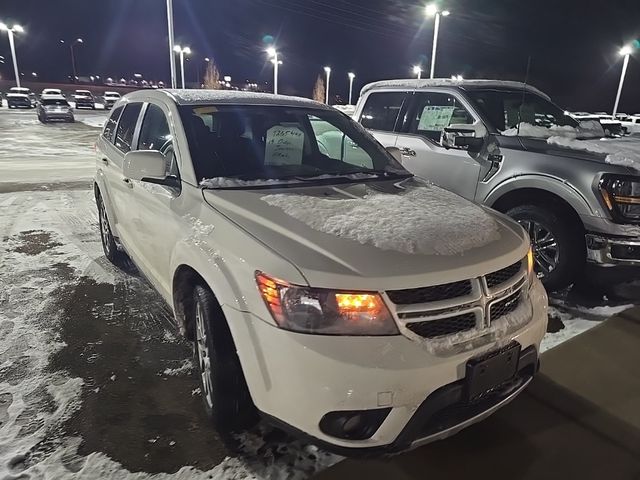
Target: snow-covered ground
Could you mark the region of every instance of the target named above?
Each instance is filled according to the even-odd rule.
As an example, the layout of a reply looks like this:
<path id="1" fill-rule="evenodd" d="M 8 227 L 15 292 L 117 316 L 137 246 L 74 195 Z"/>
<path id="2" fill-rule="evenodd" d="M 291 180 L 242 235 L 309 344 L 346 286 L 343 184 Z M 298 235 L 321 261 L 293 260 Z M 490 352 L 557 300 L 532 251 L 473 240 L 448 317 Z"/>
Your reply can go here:
<path id="1" fill-rule="evenodd" d="M 203 418 L 197 383 L 190 361 L 190 348 L 177 339 L 168 323 L 168 310 L 156 293 L 137 275 L 118 271 L 104 260 L 99 240 L 97 218 L 91 190 L 45 192 L 20 192 L 0 194 L 0 238 L 4 239 L 0 248 L 0 439 L 0 478 L 77 479 L 187 479 L 304 478 L 340 459 L 263 426 L 237 439 L 243 450 L 232 455 Z"/>

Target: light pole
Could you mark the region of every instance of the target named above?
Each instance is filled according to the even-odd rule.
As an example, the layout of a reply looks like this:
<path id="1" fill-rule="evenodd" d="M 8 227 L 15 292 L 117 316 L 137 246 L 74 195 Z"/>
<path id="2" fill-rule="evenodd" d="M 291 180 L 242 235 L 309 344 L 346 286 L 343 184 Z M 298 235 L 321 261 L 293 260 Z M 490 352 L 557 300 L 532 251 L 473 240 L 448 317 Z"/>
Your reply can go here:
<path id="1" fill-rule="evenodd" d="M 69 43 L 73 75 L 74 79 L 77 78 L 76 60 L 75 59 L 74 46 L 78 44 L 82 44 L 84 43 L 82 38 L 78 38 L 73 41 Z M 64 40 L 60 40 L 61 45 L 66 43 Z"/>
<path id="2" fill-rule="evenodd" d="M 178 53 L 180 54 L 181 77 L 182 89 L 185 89 L 185 82 L 184 61 L 185 55 L 187 55 L 191 54 L 191 51 L 189 47 L 184 47 L 183 49 L 180 45 L 175 45 L 173 50 Z"/>
<path id="3" fill-rule="evenodd" d="M 171 86 L 173 89 L 177 88 L 177 76 L 175 59 L 174 50 L 175 52 L 174 37 L 173 7 L 173 0 L 167 0 L 167 8 L 168 30 L 170 61 L 171 82 Z"/>
<path id="4" fill-rule="evenodd" d="M 351 72 L 349 72 L 348 75 L 350 83 L 349 84 L 349 105 L 352 105 L 352 99 L 353 83 L 355 78 L 355 74 Z"/>
<path id="5" fill-rule="evenodd" d="M 20 81 L 20 77 L 18 68 L 17 59 L 15 48 L 14 37 L 14 33 L 23 33 L 24 31 L 23 27 L 19 25 L 15 24 L 10 28 L 5 24 L 0 22 L 0 31 L 7 31 L 12 55 L 14 70 L 16 81 L 16 86 L 19 87 L 21 86 Z"/>
<path id="6" fill-rule="evenodd" d="M 435 16 L 434 35 L 433 39 L 432 54 L 430 72 L 430 78 L 433 79 L 434 78 L 436 57 L 437 49 L 437 45 L 439 32 L 440 16 L 447 16 L 451 13 L 448 10 L 440 11 L 435 4 L 430 4 L 426 6 L 426 15 L 430 17 Z"/>
<path id="7" fill-rule="evenodd" d="M 422 69 L 419 65 L 415 65 L 413 68 L 413 74 L 417 76 L 417 79 L 421 79 Z"/>
<path id="8" fill-rule="evenodd" d="M 325 98 L 325 102 L 328 106 L 329 102 L 329 92 L 330 82 L 331 68 L 328 66 L 324 66 L 324 70 L 326 74 L 326 87 Z"/>
<path id="9" fill-rule="evenodd" d="M 630 54 L 632 53 L 632 49 L 630 46 L 626 46 L 619 50 L 619 54 L 624 57 L 622 71 L 619 86 L 617 93 L 613 111 L 612 118 L 615 120 L 621 94 L 624 82 L 629 61 Z"/>
<path id="10" fill-rule="evenodd" d="M 274 66 L 274 94 L 278 94 L 278 89 L 279 69 L 279 65 L 282 65 L 283 61 L 279 60 L 279 56 L 277 51 L 275 47 L 269 47 L 266 51 L 270 58 Z"/>

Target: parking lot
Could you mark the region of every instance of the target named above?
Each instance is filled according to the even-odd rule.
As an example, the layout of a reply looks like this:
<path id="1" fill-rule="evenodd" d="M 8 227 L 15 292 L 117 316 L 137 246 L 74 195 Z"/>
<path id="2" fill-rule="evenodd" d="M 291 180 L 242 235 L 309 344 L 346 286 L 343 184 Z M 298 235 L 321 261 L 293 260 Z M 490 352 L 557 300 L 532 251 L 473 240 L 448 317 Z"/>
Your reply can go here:
<path id="1" fill-rule="evenodd" d="M 0 108 L 0 209 L 4 218 L 0 226 L 0 383 L 7 382 L 11 389 L 0 394 L 0 426 L 11 415 L 20 419 L 0 441 L 0 459 L 10 478 L 59 478 L 64 474 L 81 472 L 84 478 L 148 478 L 133 473 L 172 474 L 153 478 L 306 478 L 339 463 L 342 459 L 265 425 L 234 440 L 238 449 L 228 449 L 205 419 L 189 344 L 179 338 L 170 323 L 171 311 L 132 266 L 127 272 L 115 269 L 103 256 L 91 183 L 94 168 L 93 145 L 108 112 L 76 110 L 76 124 L 39 124 L 33 110 L 6 110 Z M 580 362 L 576 337 L 620 313 L 632 323 L 639 321 L 640 281 L 634 272 L 602 273 L 589 270 L 581 284 L 551 297 L 549 333 L 543 343 L 553 369 L 537 383 L 531 395 L 516 400 L 507 411 L 455 438 L 396 457 L 392 461 L 361 463 L 349 460 L 326 471 L 324 475 L 360 476 L 369 471 L 368 478 L 420 478 L 426 461 L 434 463 L 433 475 L 439 474 L 436 458 L 459 458 L 460 452 L 474 458 L 478 444 L 496 458 L 509 451 L 510 427 L 534 411 L 541 419 L 529 418 L 518 434 L 527 437 L 517 446 L 544 448 L 544 418 L 558 414 L 560 406 L 542 402 L 539 398 L 559 392 L 550 383 L 560 381 L 563 362 Z M 598 438 L 603 468 L 616 459 L 633 474 L 635 449 L 619 450 L 609 438 Z M 569 457 L 544 455 L 545 467 L 581 461 L 579 454 Z M 596 438 L 598 432 L 587 422 L 581 434 Z M 574 430 L 554 438 L 558 445 L 578 431 Z M 618 411 L 616 422 L 624 422 L 624 412 Z M 585 393 L 576 386 L 573 394 Z"/>

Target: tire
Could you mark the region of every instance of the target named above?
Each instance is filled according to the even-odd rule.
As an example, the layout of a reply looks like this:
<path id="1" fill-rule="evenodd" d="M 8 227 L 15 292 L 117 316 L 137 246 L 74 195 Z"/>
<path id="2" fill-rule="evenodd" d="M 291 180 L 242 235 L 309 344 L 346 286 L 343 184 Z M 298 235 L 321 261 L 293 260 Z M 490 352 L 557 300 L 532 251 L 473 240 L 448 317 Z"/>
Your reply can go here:
<path id="1" fill-rule="evenodd" d="M 102 198 L 100 194 L 98 194 L 96 199 L 99 216 L 99 225 L 103 250 L 106 258 L 113 264 L 120 268 L 126 267 L 128 263 L 128 258 L 126 254 L 118 248 L 111 230 L 105 206 Z"/>
<path id="2" fill-rule="evenodd" d="M 536 271 L 546 288 L 551 291 L 563 289 L 569 285 L 582 274 L 586 263 L 586 243 L 582 226 L 569 216 L 562 214 L 560 209 L 553 205 L 520 205 L 509 210 L 505 213 L 520 223 L 528 232 L 531 239 L 536 261 Z M 551 269 L 545 268 L 554 263 L 555 267 Z M 545 231 L 550 235 L 546 236 Z M 554 262 L 549 262 L 550 258 Z"/>
<path id="3" fill-rule="evenodd" d="M 220 434 L 225 435 L 245 430 L 256 424 L 258 420 L 257 412 L 251 398 L 231 334 L 222 310 L 210 289 L 202 285 L 196 285 L 193 294 L 193 303 L 191 323 L 194 327 L 194 357 L 198 367 L 201 393 L 206 414 Z"/>

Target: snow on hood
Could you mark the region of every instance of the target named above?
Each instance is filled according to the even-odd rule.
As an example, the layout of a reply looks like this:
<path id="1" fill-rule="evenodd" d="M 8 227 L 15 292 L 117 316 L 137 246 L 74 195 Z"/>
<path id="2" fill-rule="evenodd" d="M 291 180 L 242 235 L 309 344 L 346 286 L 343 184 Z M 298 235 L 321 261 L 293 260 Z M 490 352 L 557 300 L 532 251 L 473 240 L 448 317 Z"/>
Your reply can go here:
<path id="1" fill-rule="evenodd" d="M 603 137 L 605 134 L 601 124 L 598 121 L 592 120 L 590 121 L 581 121 L 578 128 L 567 125 L 565 126 L 559 126 L 555 125 L 550 127 L 537 126 L 526 122 L 522 122 L 518 125 L 501 132 L 503 136 L 516 136 L 542 138 L 547 138 L 555 136 L 559 136 L 568 138 L 589 137 Z"/>
<path id="2" fill-rule="evenodd" d="M 493 217 L 480 207 L 450 192 L 433 185 L 424 183 L 421 187 L 407 189 L 404 193 L 398 194 L 383 193 L 372 190 L 361 198 L 330 199 L 300 194 L 275 194 L 263 196 L 262 200 L 272 206 L 279 207 L 287 214 L 321 232 L 375 246 L 383 250 L 391 250 L 409 254 L 438 255 L 457 255 L 474 248 L 481 247 L 499 239 L 498 225 Z"/>
<path id="3" fill-rule="evenodd" d="M 547 143 L 577 150 L 583 150 L 596 153 L 605 154 L 607 163 L 628 167 L 640 171 L 640 140 L 630 137 L 626 138 L 591 140 L 580 140 L 575 138 L 560 136 L 553 136 L 547 139 Z"/>

